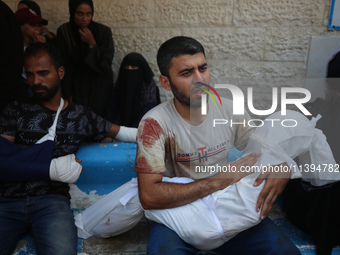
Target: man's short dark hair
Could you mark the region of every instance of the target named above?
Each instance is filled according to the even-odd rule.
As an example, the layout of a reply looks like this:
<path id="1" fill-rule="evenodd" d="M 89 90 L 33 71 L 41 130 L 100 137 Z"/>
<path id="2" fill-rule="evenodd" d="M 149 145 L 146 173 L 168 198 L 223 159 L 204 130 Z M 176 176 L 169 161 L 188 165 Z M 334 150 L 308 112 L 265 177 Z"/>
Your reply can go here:
<path id="1" fill-rule="evenodd" d="M 39 52 L 44 51 L 48 54 L 51 62 L 54 66 L 57 71 L 61 66 L 63 66 L 62 60 L 61 53 L 58 48 L 54 45 L 50 43 L 46 43 L 36 42 L 37 43 L 32 43 L 26 50 L 24 55 L 24 59 L 25 58 L 29 56 L 36 56 Z"/>
<path id="2" fill-rule="evenodd" d="M 203 53 L 205 56 L 204 48 L 198 41 L 192 38 L 183 36 L 178 36 L 170 39 L 163 43 L 160 47 L 157 54 L 157 63 L 160 71 L 162 75 L 164 75 L 169 78 L 169 70 L 171 67 L 171 62 L 173 58 L 183 55 L 193 55 L 199 53 Z"/>

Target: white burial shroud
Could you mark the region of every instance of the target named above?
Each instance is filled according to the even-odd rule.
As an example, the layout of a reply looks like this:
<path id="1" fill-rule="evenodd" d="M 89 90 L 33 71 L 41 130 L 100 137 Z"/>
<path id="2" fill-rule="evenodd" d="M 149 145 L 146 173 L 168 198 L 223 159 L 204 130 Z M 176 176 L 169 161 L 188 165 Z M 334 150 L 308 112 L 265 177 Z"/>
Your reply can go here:
<path id="1" fill-rule="evenodd" d="M 256 212 L 256 204 L 258 196 L 264 185 L 264 181 L 258 188 L 252 185 L 260 173 L 256 172 L 242 179 L 238 182 L 220 191 L 215 192 L 203 199 L 199 199 L 189 204 L 175 208 L 160 210 L 146 210 L 145 214 L 147 218 L 165 225 L 174 231 L 186 242 L 201 250 L 210 250 L 218 247 L 239 233 L 259 223 L 260 212 Z M 287 111 L 287 115 L 281 116 L 280 112 L 275 113 L 267 118 L 276 119 L 274 127 L 271 121 L 264 121 L 264 125 L 258 128 L 251 136 L 248 144 L 243 153 L 242 157 L 251 153 L 260 153 L 261 155 L 258 161 L 255 165 L 255 169 L 265 166 L 274 166 L 285 162 L 291 169 L 291 178 L 297 178 L 301 177 L 314 185 L 319 186 L 339 180 L 339 173 L 331 170 L 337 167 L 330 148 L 326 141 L 326 138 L 321 131 L 315 128 L 315 124 L 308 120 L 304 115 L 294 111 Z M 293 161 L 297 156 L 305 160 L 298 165 L 309 164 L 313 168 L 320 167 L 326 171 L 304 171 Z M 294 127 L 285 127 L 279 123 L 284 119 L 293 119 L 298 124 Z M 164 181 L 185 183 L 193 181 L 187 178 L 171 178 Z"/>

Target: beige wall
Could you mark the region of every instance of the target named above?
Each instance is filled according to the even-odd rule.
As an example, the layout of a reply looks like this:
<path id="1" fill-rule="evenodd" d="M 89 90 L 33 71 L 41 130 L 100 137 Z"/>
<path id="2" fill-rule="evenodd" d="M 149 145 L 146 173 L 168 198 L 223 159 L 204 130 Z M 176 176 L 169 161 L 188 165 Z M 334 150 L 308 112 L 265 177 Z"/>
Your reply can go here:
<path id="1" fill-rule="evenodd" d="M 174 35 L 184 35 L 191 36 L 197 39 L 205 46 L 209 65 L 213 77 L 223 81 L 242 86 L 255 86 L 255 96 L 259 99 L 254 106 L 265 107 L 271 97 L 271 86 L 287 86 L 287 78 L 290 86 L 304 86 L 303 80 L 305 76 L 310 39 L 312 35 L 325 36 L 340 36 L 340 32 L 328 31 L 327 27 L 329 10 L 331 0 L 188 0 L 184 1 L 176 0 L 94 0 L 95 7 L 94 20 L 107 25 L 112 29 L 116 52 L 113 65 L 114 71 L 117 72 L 120 63 L 124 55 L 132 51 L 140 52 L 146 57 L 156 74 L 158 74 L 155 58 L 157 50 L 161 43 Z M 43 17 L 49 20 L 49 29 L 55 32 L 59 25 L 68 21 L 68 0 L 35 0 L 41 6 Z M 19 0 L 4 0 L 14 10 Z"/>

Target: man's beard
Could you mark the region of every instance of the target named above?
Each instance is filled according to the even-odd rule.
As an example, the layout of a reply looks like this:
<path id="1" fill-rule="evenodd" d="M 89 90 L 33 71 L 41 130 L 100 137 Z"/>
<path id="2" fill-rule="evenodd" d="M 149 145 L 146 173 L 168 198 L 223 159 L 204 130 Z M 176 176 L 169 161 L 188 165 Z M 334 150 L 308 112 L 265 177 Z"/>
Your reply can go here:
<path id="1" fill-rule="evenodd" d="M 56 95 L 60 88 L 60 80 L 58 76 L 58 79 L 54 86 L 52 88 L 48 88 L 44 85 L 41 84 L 32 86 L 32 90 L 36 98 L 41 101 L 48 101 L 50 100 Z M 38 92 L 40 93 L 34 92 L 37 90 L 44 90 L 47 92 Z"/>
<path id="2" fill-rule="evenodd" d="M 168 78 L 169 80 L 170 85 L 174 96 L 177 100 L 178 101 L 184 105 L 193 108 L 197 108 L 201 107 L 201 98 L 191 99 L 191 97 L 187 97 L 184 93 L 180 92 L 176 86 L 174 84 L 171 79 L 172 78 Z"/>

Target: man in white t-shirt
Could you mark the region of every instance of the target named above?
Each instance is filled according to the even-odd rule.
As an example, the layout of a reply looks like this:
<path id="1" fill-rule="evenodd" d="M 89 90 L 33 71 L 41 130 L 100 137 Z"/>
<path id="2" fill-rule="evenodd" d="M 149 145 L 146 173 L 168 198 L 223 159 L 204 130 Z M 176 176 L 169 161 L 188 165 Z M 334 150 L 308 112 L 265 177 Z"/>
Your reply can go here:
<path id="1" fill-rule="evenodd" d="M 138 145 L 135 166 L 135 170 L 138 174 L 139 192 L 140 200 L 144 209 L 161 209 L 172 208 L 187 204 L 224 188 L 238 181 L 249 173 L 240 171 L 240 167 L 251 167 L 257 160 L 259 155 L 252 154 L 234 162 L 228 162 L 227 158 L 229 150 L 235 145 L 239 150 L 243 150 L 253 129 L 245 125 L 216 125 L 213 129 L 212 124 L 214 119 L 223 117 L 235 123 L 247 122 L 250 118 L 247 113 L 243 116 L 232 116 L 232 101 L 225 99 L 221 99 L 221 105 L 207 104 L 207 115 L 201 114 L 201 98 L 204 93 L 202 89 L 208 87 L 210 74 L 206 60 L 203 46 L 195 39 L 181 36 L 172 38 L 161 45 L 157 55 L 157 60 L 161 75 L 159 79 L 164 88 L 173 92 L 174 99 L 157 106 L 144 116 L 139 126 L 137 140 Z M 257 210 L 261 210 L 261 223 L 254 227 L 242 232 L 217 249 L 215 251 L 224 254 L 299 254 L 299 251 L 285 234 L 266 216 L 277 196 L 281 193 L 289 178 L 289 172 L 285 179 L 268 178 L 256 204 Z M 154 223 L 150 235 L 147 254 L 197 254 L 198 250 L 181 240 L 177 234 L 162 224 Z M 162 182 L 163 175 L 174 177 L 191 177 L 195 182 L 184 184 Z M 215 173 L 206 170 L 208 166 L 223 166 L 238 170 Z M 254 185 L 259 186 L 263 179 L 257 179 Z"/>

